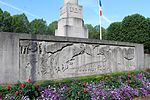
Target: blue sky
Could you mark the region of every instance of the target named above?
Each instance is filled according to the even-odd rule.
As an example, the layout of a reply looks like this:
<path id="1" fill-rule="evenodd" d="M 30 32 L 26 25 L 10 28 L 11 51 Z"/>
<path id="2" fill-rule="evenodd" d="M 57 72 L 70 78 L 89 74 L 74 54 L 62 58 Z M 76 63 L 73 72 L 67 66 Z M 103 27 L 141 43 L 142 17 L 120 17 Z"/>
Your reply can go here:
<path id="1" fill-rule="evenodd" d="M 13 15 L 16 14 L 25 13 L 30 21 L 31 21 L 36 18 L 42 18 L 47 21 L 47 24 L 51 23 L 51 22 L 59 19 L 59 9 L 63 4 L 64 0 L 0 0 L 0 8 L 9 12 Z M 150 0 L 102 0 L 103 12 L 104 18 L 103 16 L 102 22 L 102 26 L 104 27 L 108 27 L 111 21 L 112 22 L 121 21 L 125 16 L 137 13 L 141 14 L 146 17 L 150 17 Z M 79 4 L 83 6 L 84 10 L 83 9 L 84 13 L 83 13 L 85 24 L 90 24 L 95 25 L 99 24 L 99 9 L 98 0 L 79 0 Z"/>

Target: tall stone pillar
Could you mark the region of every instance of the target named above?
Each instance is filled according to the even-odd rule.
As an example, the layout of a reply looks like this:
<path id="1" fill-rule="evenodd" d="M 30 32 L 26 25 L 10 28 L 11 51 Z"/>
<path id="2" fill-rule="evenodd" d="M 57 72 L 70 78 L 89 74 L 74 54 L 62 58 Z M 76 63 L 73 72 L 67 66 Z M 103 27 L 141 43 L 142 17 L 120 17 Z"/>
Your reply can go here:
<path id="1" fill-rule="evenodd" d="M 64 0 L 64 4 L 63 7 L 60 8 L 60 18 L 58 22 L 58 28 L 55 32 L 55 36 L 59 36 L 74 37 L 84 38 L 88 38 L 88 31 L 86 27 L 84 26 L 83 15 L 83 10 L 82 6 L 78 5 L 78 0 Z"/>

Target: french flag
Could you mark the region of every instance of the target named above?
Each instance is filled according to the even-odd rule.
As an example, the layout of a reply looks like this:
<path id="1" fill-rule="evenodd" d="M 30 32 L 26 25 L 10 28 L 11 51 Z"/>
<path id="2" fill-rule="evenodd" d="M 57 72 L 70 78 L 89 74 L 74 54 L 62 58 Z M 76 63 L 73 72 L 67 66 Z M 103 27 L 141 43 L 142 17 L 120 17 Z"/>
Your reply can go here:
<path id="1" fill-rule="evenodd" d="M 100 16 L 102 16 L 102 5 L 101 0 L 99 0 L 100 12 Z"/>

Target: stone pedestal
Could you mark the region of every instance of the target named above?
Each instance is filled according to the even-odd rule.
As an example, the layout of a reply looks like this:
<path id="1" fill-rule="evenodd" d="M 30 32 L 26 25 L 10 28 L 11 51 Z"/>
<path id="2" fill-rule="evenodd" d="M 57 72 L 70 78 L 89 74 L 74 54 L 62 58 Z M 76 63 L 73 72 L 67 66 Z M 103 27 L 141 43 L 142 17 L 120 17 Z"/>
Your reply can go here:
<path id="1" fill-rule="evenodd" d="M 142 44 L 136 44 L 124 42 L 97 40 L 82 38 L 59 37 L 46 35 L 40 35 L 13 33 L 6 33 L 0 32 L 0 84 L 5 83 L 9 83 L 26 82 L 29 78 L 33 81 L 46 80 L 55 80 L 67 78 L 94 75 L 116 72 L 132 71 L 133 70 L 144 69 L 144 55 L 144 49 Z M 145 62 L 149 62 L 150 60 L 147 54 L 147 58 L 145 55 Z"/>
<path id="2" fill-rule="evenodd" d="M 82 10 L 83 10 L 82 6 L 79 6 L 78 4 L 78 0 L 66 0 L 64 1 L 64 5 L 61 9 L 60 7 L 60 20 L 58 22 L 58 28 L 55 32 L 55 36 L 60 36 L 75 37 L 84 38 L 88 38 L 88 31 L 86 27 L 84 25 Z"/>

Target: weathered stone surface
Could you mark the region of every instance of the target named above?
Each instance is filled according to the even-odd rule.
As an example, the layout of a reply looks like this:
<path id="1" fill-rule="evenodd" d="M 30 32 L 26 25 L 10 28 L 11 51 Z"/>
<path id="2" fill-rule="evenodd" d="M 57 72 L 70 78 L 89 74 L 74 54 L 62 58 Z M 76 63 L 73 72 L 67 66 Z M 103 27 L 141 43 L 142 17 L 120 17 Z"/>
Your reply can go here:
<path id="1" fill-rule="evenodd" d="M 0 81 L 3 83 L 10 82 L 25 81 L 30 78 L 35 81 L 38 80 L 43 80 L 58 79 L 70 77 L 75 77 L 80 76 L 91 75 L 107 73 L 124 71 L 135 70 L 133 69 L 143 68 L 144 64 L 144 58 L 143 45 L 141 44 L 126 43 L 120 42 L 99 40 L 85 39 L 78 38 L 60 37 L 49 36 L 33 35 L 26 34 L 6 33 L 0 33 L 0 69 Z"/>
<path id="2" fill-rule="evenodd" d="M 84 38 L 88 38 L 88 31 L 86 27 L 84 26 L 83 15 L 83 10 L 82 6 L 79 6 L 78 4 L 78 0 L 64 0 L 64 4 L 63 7 L 60 8 L 60 20 L 58 22 L 58 28 L 55 32 L 55 36 L 60 36 L 75 37 Z"/>
<path id="3" fill-rule="evenodd" d="M 17 82 L 19 79 L 19 73 L 18 75 L 19 71 L 19 42 L 18 42 L 19 40 L 18 35 L 13 34 L 1 33 L 0 34 L 0 85 L 1 83 L 12 82 Z"/>
<path id="4" fill-rule="evenodd" d="M 144 56 L 144 60 L 145 66 L 146 68 L 150 68 L 150 54 L 145 54 Z"/>
<path id="5" fill-rule="evenodd" d="M 20 74 L 23 80 L 24 81 L 28 79 L 30 77 L 35 77 L 35 80 L 50 79 L 55 79 L 68 77 L 72 77 L 76 76 L 97 74 L 108 73 L 118 71 L 123 71 L 132 70 L 136 68 L 135 57 L 135 48 L 133 47 L 121 47 L 117 46 L 93 44 L 79 43 L 65 43 L 38 41 L 24 40 L 20 40 L 20 65 L 22 69 Z M 32 67 L 35 72 L 29 72 L 32 71 Z"/>

